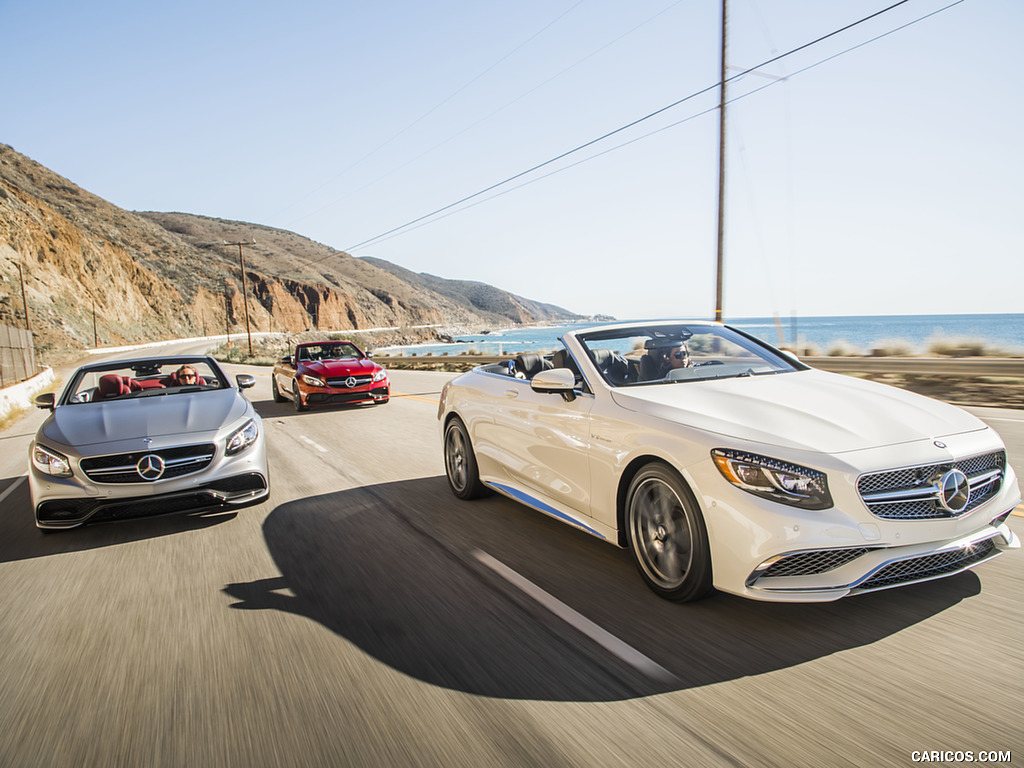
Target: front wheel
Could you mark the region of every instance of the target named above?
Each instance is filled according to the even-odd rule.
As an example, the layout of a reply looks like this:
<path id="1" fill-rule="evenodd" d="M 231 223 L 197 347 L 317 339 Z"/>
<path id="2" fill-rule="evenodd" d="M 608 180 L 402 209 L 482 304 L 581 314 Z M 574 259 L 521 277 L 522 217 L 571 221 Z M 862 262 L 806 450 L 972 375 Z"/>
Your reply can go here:
<path id="1" fill-rule="evenodd" d="M 475 457 L 466 426 L 459 418 L 453 418 L 446 427 L 444 435 L 444 456 L 446 475 L 452 492 L 460 499 L 469 500 L 484 495 L 486 488 L 480 481 Z"/>
<path id="2" fill-rule="evenodd" d="M 286 402 L 287 398 L 283 395 L 281 393 L 279 389 L 277 379 L 275 374 L 272 374 L 272 393 L 274 402 L 281 403 Z"/>
<path id="3" fill-rule="evenodd" d="M 292 394 L 293 392 L 293 405 L 296 412 L 305 412 L 309 407 L 302 403 L 300 390 L 297 381 L 293 383 Z"/>
<path id="4" fill-rule="evenodd" d="M 678 602 L 688 602 L 698 600 L 712 593 L 712 572 L 709 542 L 703 518 L 689 490 L 675 472 L 665 464 L 650 464 L 642 469 L 632 481 L 627 498 L 626 512 L 631 554 L 640 574 L 651 589 L 661 597 Z"/>

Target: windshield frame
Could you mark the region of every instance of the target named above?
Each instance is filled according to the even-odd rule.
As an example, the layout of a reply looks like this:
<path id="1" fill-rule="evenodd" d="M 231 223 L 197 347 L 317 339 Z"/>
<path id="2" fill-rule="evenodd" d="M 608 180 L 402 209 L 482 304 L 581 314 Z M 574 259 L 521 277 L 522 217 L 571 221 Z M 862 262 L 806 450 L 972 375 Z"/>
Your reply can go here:
<path id="1" fill-rule="evenodd" d="M 573 332 L 573 336 L 607 385 L 614 388 L 700 382 L 797 372 L 810 369 L 794 357 L 741 330 L 724 324 L 707 321 L 653 321 L 649 323 L 607 326 Z M 690 366 L 659 371 L 657 377 L 652 377 L 653 363 L 665 366 L 664 351 L 681 346 L 689 353 Z M 642 363 L 640 358 L 646 356 L 648 360 Z"/>
<path id="2" fill-rule="evenodd" d="M 214 358 L 206 355 L 179 355 L 175 356 L 158 356 L 107 361 L 83 366 L 76 371 L 63 391 L 57 405 L 83 405 L 88 403 L 111 402 L 164 395 L 229 389 L 233 386 L 227 375 Z M 90 396 L 86 399 L 78 399 L 84 391 L 94 391 L 95 385 L 83 383 L 91 376 L 97 381 L 105 374 L 127 375 L 137 380 L 160 380 L 184 365 L 191 365 L 206 382 L 201 385 L 195 384 L 154 387 L 96 401 Z"/>

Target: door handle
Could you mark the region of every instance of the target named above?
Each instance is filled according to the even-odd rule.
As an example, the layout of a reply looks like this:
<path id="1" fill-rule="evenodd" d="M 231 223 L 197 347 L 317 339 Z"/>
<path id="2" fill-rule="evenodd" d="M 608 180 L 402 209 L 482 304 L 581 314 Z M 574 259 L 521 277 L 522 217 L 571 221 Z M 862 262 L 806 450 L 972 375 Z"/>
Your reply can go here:
<path id="1" fill-rule="evenodd" d="M 511 389 L 506 389 L 504 393 L 505 397 L 510 399 L 514 399 L 518 397 L 519 393 L 517 389 L 513 389 L 509 388 Z"/>

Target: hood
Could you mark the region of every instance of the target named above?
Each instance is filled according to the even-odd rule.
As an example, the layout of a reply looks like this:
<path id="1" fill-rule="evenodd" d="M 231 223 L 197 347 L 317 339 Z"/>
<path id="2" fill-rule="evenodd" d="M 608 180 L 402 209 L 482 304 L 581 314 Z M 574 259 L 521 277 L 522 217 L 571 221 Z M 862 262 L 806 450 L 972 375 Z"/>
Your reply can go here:
<path id="1" fill-rule="evenodd" d="M 242 418 L 249 407 L 248 401 L 232 388 L 191 394 L 181 393 L 170 395 L 61 406 L 56 409 L 41 431 L 49 439 L 67 445 L 84 446 L 149 436 L 154 437 L 187 433 L 214 432 Z"/>
<path id="2" fill-rule="evenodd" d="M 361 359 L 348 359 L 302 362 L 300 365 L 303 372 L 316 376 L 334 378 L 352 375 L 359 375 L 372 374 L 380 367 L 369 358 Z"/>
<path id="3" fill-rule="evenodd" d="M 983 422 L 958 407 L 886 385 L 816 370 L 791 373 L 613 389 L 612 398 L 622 407 L 727 437 L 801 450 L 838 453 L 943 437 L 987 428 Z"/>

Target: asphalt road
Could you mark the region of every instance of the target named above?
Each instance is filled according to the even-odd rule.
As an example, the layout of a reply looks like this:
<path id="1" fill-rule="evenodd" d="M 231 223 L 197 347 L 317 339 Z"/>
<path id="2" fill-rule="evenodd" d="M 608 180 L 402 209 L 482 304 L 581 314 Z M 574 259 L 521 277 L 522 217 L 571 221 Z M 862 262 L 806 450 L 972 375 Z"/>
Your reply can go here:
<path id="1" fill-rule="evenodd" d="M 721 595 L 687 607 L 661 601 L 645 588 L 625 553 L 501 497 L 461 503 L 446 488 L 436 423 L 437 396 L 449 373 L 395 372 L 393 401 L 383 406 L 301 413 L 271 401 L 268 370 L 255 368 L 258 384 L 249 395 L 265 420 L 272 474 L 273 500 L 230 517 L 170 518 L 97 526 L 45 536 L 34 529 L 25 472 L 26 447 L 44 414 L 34 410 L 0 435 L 0 766 L 613 766 L 741 766 L 912 765 L 915 751 L 1010 752 L 1024 760 L 1022 556 L 1018 551 L 957 577 L 822 605 L 772 605 Z M 1005 436 L 1018 474 L 1024 475 L 1024 412 L 978 410 Z M 1013 517 L 1013 530 L 1024 535 L 1024 519 Z"/>

